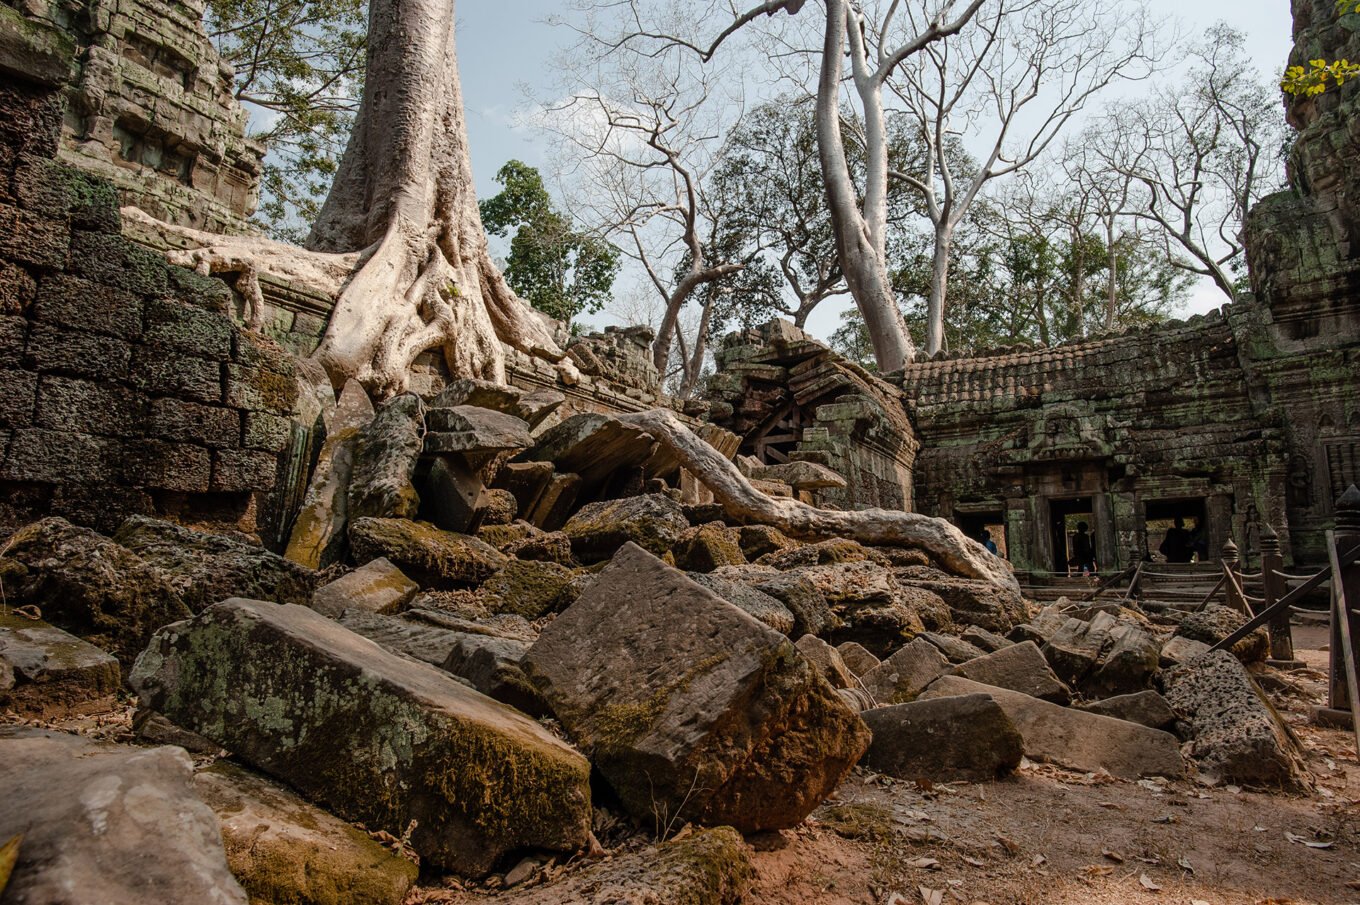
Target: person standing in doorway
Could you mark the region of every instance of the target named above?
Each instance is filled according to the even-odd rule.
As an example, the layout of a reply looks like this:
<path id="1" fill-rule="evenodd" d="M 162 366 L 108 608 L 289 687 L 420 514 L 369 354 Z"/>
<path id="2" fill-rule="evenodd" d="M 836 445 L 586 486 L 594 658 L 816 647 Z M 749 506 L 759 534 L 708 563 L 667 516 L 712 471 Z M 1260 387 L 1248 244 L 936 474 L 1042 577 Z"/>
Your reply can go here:
<path id="1" fill-rule="evenodd" d="M 1073 569 L 1078 570 L 1084 575 L 1095 575 L 1097 571 L 1096 556 L 1093 541 L 1086 521 L 1078 522 L 1076 534 L 1071 538 L 1070 549 L 1072 554 L 1069 564 Z"/>
<path id="2" fill-rule="evenodd" d="M 995 542 L 994 542 L 988 529 L 982 529 L 980 536 L 980 541 L 987 550 L 994 555 L 999 555 L 998 548 Z"/>
<path id="3" fill-rule="evenodd" d="M 1183 517 L 1177 516 L 1174 520 L 1173 527 L 1167 530 L 1166 534 L 1159 548 L 1159 552 L 1164 555 L 1168 563 L 1190 563 L 1195 551 L 1191 532 L 1185 528 Z"/>

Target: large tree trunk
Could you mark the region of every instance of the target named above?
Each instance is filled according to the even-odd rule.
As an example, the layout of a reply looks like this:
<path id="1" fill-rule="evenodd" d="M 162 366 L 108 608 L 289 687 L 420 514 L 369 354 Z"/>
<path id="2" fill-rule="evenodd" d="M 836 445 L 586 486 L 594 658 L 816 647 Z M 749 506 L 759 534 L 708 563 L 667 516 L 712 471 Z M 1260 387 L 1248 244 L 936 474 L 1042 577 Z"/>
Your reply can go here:
<path id="1" fill-rule="evenodd" d="M 454 0 L 375 0 L 370 6 L 365 91 L 358 120 L 328 197 L 307 245 L 324 253 L 371 249 L 371 254 L 341 293 L 317 356 L 331 375 L 356 376 L 380 397 L 402 390 L 416 355 L 440 346 L 452 374 L 505 382 L 502 341 L 533 354 L 562 358 L 542 319 L 512 293 L 490 257 L 475 195 L 456 58 Z"/>
<path id="2" fill-rule="evenodd" d="M 886 144 L 880 128 L 882 111 L 878 87 L 856 78 L 865 113 L 869 140 L 870 170 L 863 213 L 850 175 L 841 131 L 839 99 L 846 30 L 859 26 L 845 0 L 826 0 L 827 18 L 815 113 L 819 158 L 824 180 L 832 226 L 846 283 L 863 317 L 872 344 L 877 365 L 882 373 L 901 370 L 913 359 L 915 351 L 887 273 L 884 232 L 886 204 Z"/>
<path id="3" fill-rule="evenodd" d="M 945 224 L 936 229 L 934 244 L 932 266 L 927 307 L 926 353 L 933 356 L 942 350 L 944 342 L 944 324 L 948 285 L 948 272 L 953 240 L 952 229 Z"/>
<path id="4" fill-rule="evenodd" d="M 414 359 L 426 350 L 440 348 L 452 375 L 505 382 L 504 345 L 557 362 L 564 378 L 575 379 L 543 318 L 514 295 L 491 260 L 475 197 L 456 60 L 454 0 L 374 0 L 370 3 L 365 91 L 355 127 L 328 198 L 304 250 L 262 239 L 208 236 L 176 230 L 201 246 L 170 257 L 205 271 L 245 273 L 264 271 L 287 276 L 337 299 L 317 356 L 336 385 L 355 377 L 377 398 L 403 391 Z M 246 290 L 258 306 L 258 286 L 247 278 Z"/>

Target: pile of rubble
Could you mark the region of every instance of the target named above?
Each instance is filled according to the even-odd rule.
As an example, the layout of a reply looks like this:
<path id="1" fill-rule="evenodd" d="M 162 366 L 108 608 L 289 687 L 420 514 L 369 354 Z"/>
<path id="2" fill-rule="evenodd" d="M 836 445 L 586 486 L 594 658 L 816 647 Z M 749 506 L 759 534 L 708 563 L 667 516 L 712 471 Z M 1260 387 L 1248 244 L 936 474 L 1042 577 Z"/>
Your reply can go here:
<path id="1" fill-rule="evenodd" d="M 954 574 L 926 549 L 833 539 L 810 542 L 726 515 L 666 445 L 626 419 L 587 413 L 549 422 L 562 397 L 463 380 L 429 401 L 402 395 L 375 409 L 353 384 L 328 414 L 327 439 L 285 557 L 238 539 L 135 516 L 109 538 L 54 518 L 19 529 L 0 550 L 7 613 L 0 619 L 0 691 L 12 713 L 44 720 L 109 709 L 124 680 L 137 697 L 141 747 L 98 742 L 31 726 L 0 728 L 0 773 L 10 805 L 0 815 L 0 842 L 22 834 L 10 886 L 21 902 L 58 902 L 58 885 L 103 902 L 181 901 L 402 902 L 419 873 L 489 879 L 509 902 L 738 902 L 752 872 L 743 838 L 798 826 L 858 763 L 904 779 L 986 781 L 1007 775 L 1025 758 L 1122 778 L 1183 777 L 1193 768 L 1235 782 L 1274 787 L 1308 784 L 1296 744 L 1233 653 L 1206 651 L 1241 622 L 1231 611 L 1198 613 L 1173 630 L 1129 609 L 1029 606 L 1010 585 Z M 797 462 L 747 474 L 766 493 L 794 500 L 839 480 L 828 468 Z M 665 840 L 594 863 L 623 825 Z M 709 443 L 729 457 L 737 445 L 712 432 Z M 1263 655 L 1258 643 L 1234 651 L 1248 661 Z M 152 844 L 153 824 L 178 828 Z"/>

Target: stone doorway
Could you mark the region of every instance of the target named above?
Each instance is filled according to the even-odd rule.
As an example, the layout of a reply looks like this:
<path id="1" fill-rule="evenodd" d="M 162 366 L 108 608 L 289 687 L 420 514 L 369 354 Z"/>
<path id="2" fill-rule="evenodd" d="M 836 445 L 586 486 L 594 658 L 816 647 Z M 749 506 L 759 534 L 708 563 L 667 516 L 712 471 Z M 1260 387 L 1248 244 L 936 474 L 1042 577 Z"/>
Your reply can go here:
<path id="1" fill-rule="evenodd" d="M 956 512 L 955 520 L 960 530 L 970 538 L 982 542 L 984 531 L 988 532 L 992 541 L 996 544 L 998 555 L 1009 560 L 1008 551 L 1008 538 L 1004 511 L 1000 509 L 982 511 Z"/>
<path id="2" fill-rule="evenodd" d="M 1205 561 L 1209 556 L 1207 508 L 1205 497 L 1189 497 L 1173 499 L 1150 500 L 1145 503 L 1145 529 L 1147 541 L 1147 551 L 1159 560 L 1166 561 L 1167 557 L 1160 550 L 1167 533 L 1175 526 L 1176 519 L 1181 519 L 1185 529 L 1191 533 L 1192 543 L 1197 549 L 1194 559 Z"/>
<path id="3" fill-rule="evenodd" d="M 1072 557 L 1071 538 L 1078 533 L 1080 523 L 1085 523 L 1094 543 L 1097 564 L 1110 562 L 1112 551 L 1101 549 L 1100 543 L 1096 541 L 1095 509 L 1092 496 L 1049 500 L 1049 524 L 1053 555 L 1052 570 L 1056 575 L 1070 575 L 1069 561 Z"/>

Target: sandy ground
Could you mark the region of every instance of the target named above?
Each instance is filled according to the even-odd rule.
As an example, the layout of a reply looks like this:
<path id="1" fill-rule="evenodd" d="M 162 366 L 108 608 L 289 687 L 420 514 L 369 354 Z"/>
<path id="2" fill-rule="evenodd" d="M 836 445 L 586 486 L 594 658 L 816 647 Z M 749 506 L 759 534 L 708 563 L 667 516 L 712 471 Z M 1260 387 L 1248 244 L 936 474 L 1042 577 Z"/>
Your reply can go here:
<path id="1" fill-rule="evenodd" d="M 837 800 L 818 810 L 804 827 L 784 835 L 785 849 L 755 854 L 760 879 L 747 900 L 752 905 L 795 903 L 802 905 L 895 905 L 956 902 L 995 905 L 1071 905 L 1166 903 L 1337 905 L 1360 902 L 1360 773 L 1352 735 L 1308 724 L 1310 706 L 1323 702 L 1326 653 L 1313 649 L 1298 652 L 1314 668 L 1266 677 L 1270 695 L 1304 745 L 1318 788 L 1309 795 L 1286 795 L 1184 782 L 1120 781 L 1028 763 L 1010 780 L 982 785 L 956 784 L 927 788 L 860 771 L 840 787 Z M 1301 633 L 1300 641 L 1325 643 L 1325 632 Z"/>

